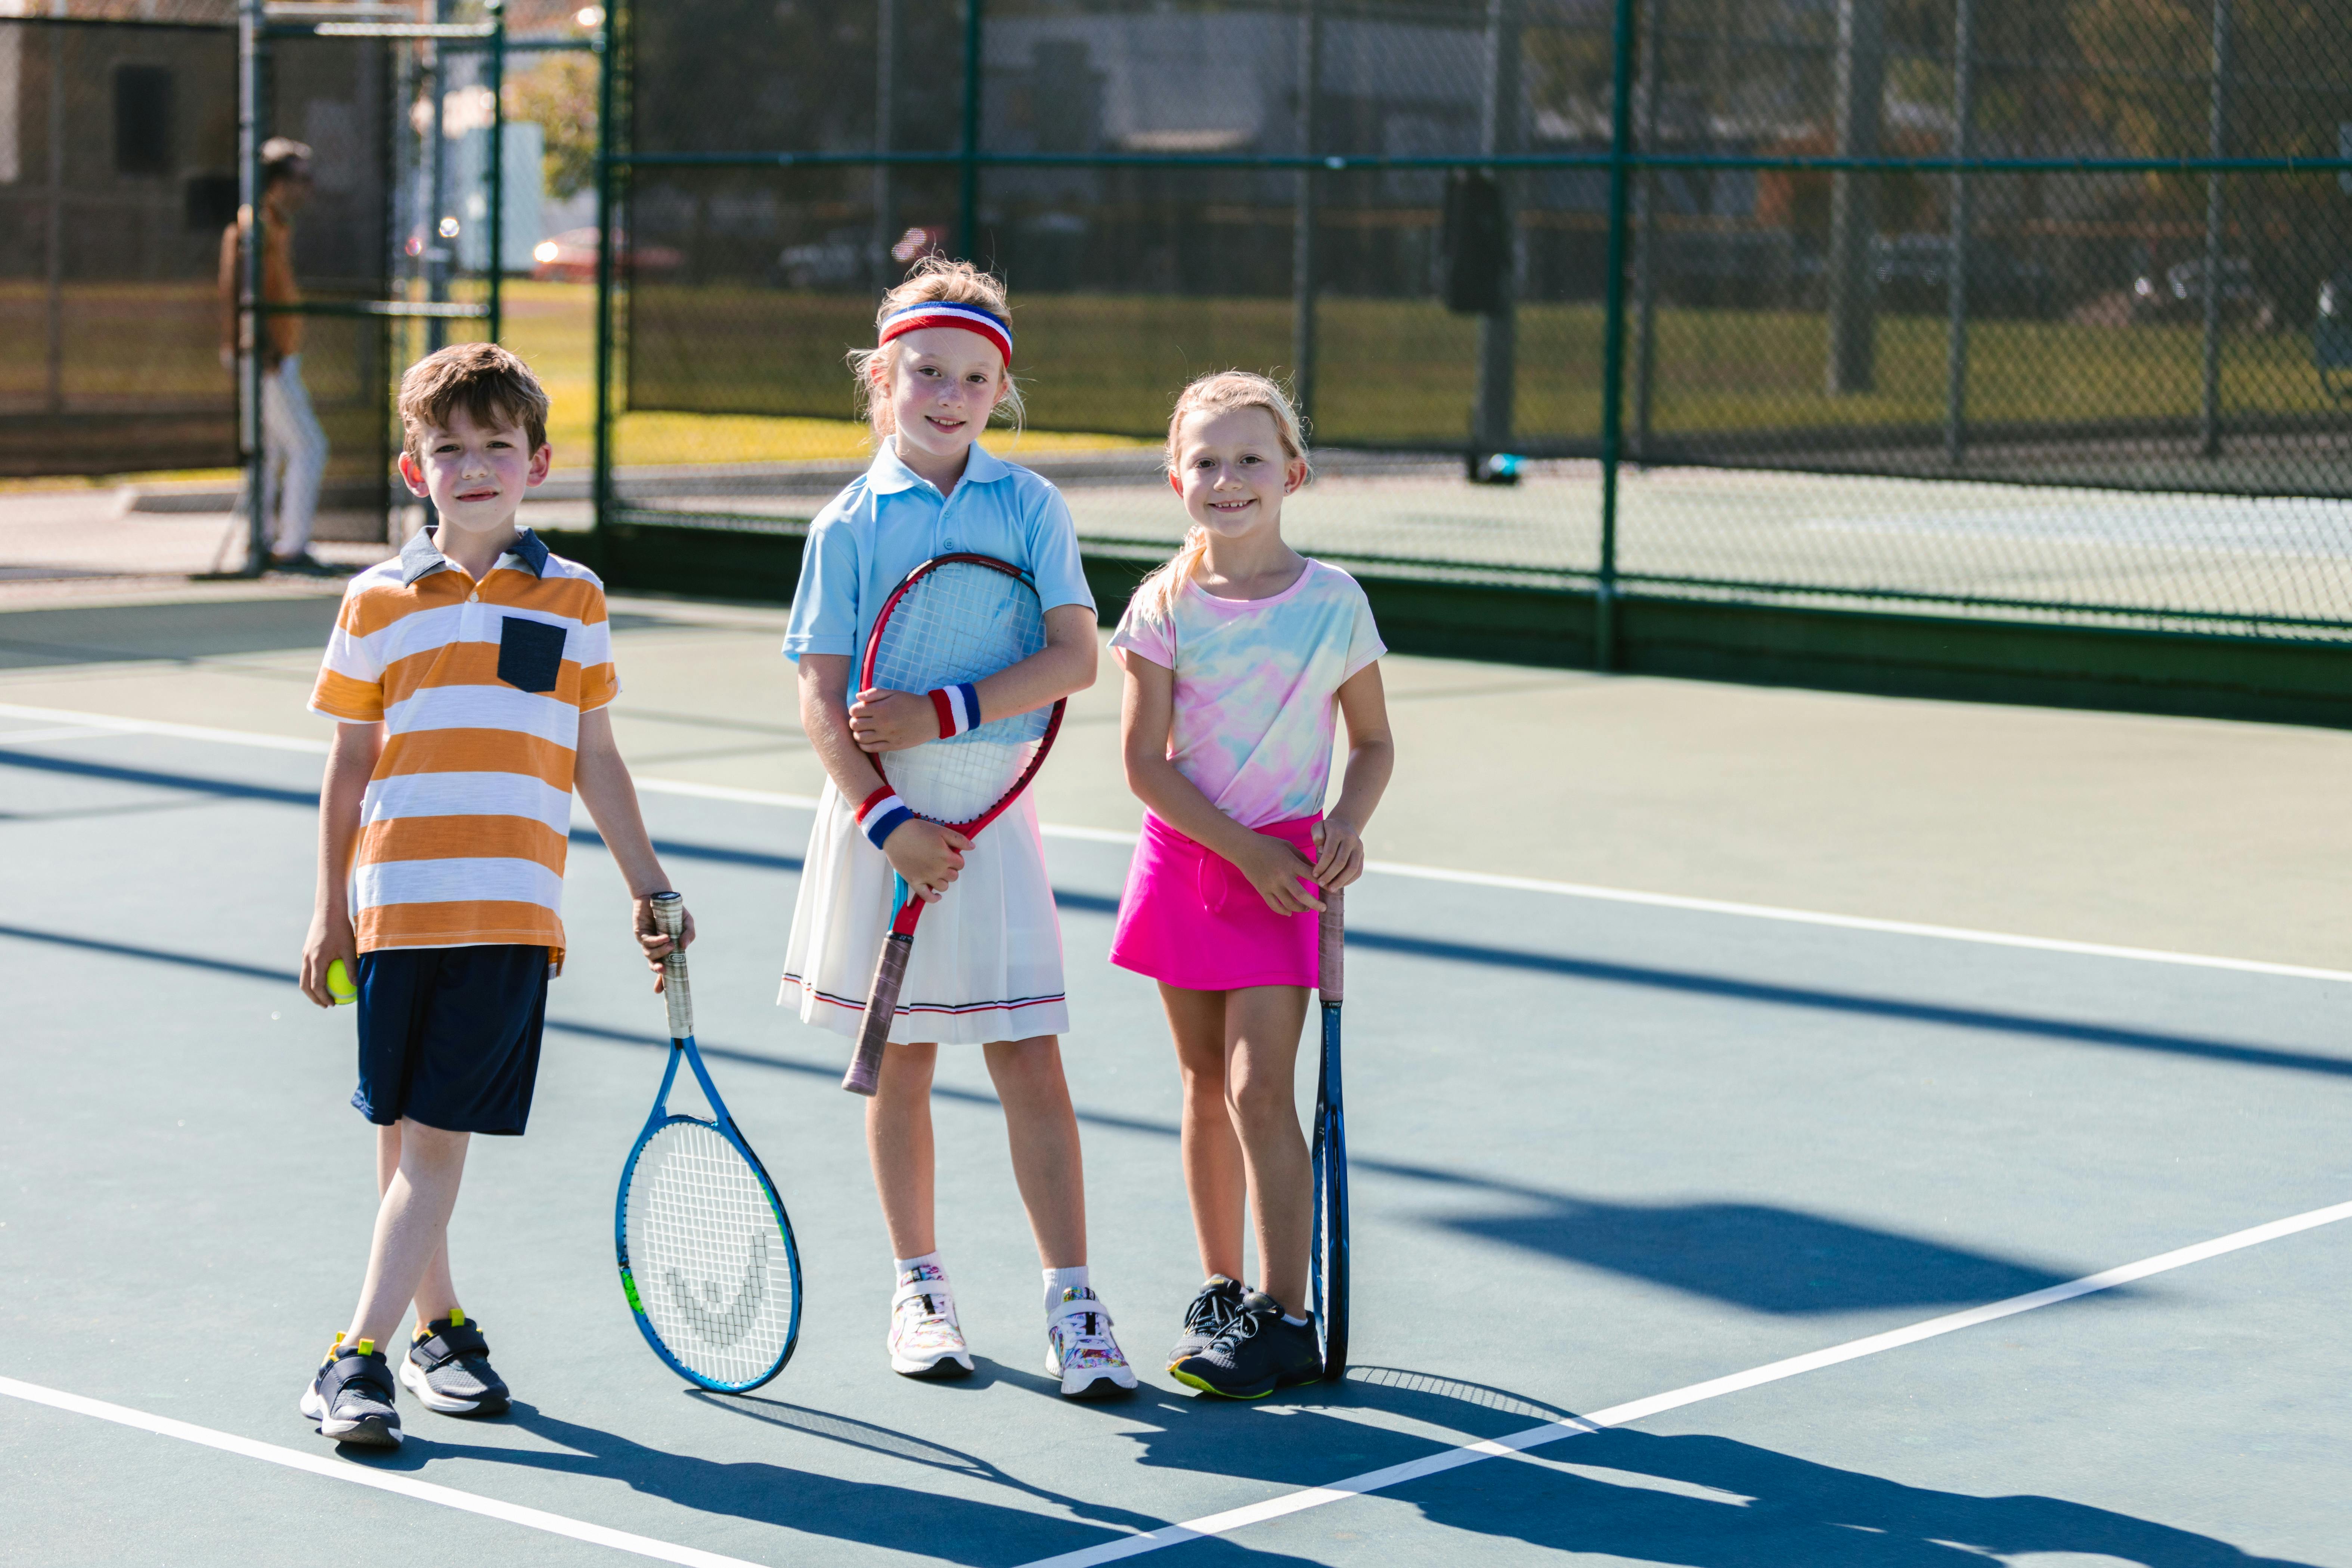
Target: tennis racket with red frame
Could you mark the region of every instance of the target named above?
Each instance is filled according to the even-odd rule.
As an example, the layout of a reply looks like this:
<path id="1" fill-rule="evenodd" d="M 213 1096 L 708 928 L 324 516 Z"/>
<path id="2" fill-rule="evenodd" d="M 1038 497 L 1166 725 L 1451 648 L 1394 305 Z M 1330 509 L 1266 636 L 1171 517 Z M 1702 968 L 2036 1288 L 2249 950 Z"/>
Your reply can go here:
<path id="1" fill-rule="evenodd" d="M 926 694 L 980 680 L 1043 650 L 1046 645 L 1041 602 L 1027 574 L 1009 563 L 981 553 L 954 553 L 929 559 L 914 569 L 886 600 L 867 641 L 858 687 Z M 981 723 L 961 732 L 875 758 L 880 773 L 909 811 L 972 838 L 1006 809 L 1035 775 L 1058 732 L 1066 702 L 1058 700 L 1049 707 Z M 924 902 L 894 870 L 894 912 L 881 950 L 845 1090 L 872 1096 Z"/>

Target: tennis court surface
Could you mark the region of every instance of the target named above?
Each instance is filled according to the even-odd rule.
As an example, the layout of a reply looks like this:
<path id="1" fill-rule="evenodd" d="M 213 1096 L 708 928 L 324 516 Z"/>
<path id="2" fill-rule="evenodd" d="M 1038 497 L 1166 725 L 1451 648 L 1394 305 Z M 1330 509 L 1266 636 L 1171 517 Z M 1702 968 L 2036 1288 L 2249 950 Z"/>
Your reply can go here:
<path id="1" fill-rule="evenodd" d="M 816 773 L 791 720 L 774 612 L 616 600 L 620 731 L 670 873 L 697 911 L 697 1017 L 709 1066 L 790 1206 L 808 1276 L 800 1352 L 752 1396 L 690 1393 L 645 1350 L 614 1277 L 612 1192 L 662 1068 L 663 1017 L 629 949 L 620 881 L 580 816 L 566 912 L 572 933 L 528 1138 L 476 1141 L 451 1241 L 460 1289 L 519 1397 L 510 1417 L 467 1424 L 403 1404 L 410 1441 L 389 1458 L 342 1458 L 295 1415 L 300 1384 L 351 1306 L 374 1202 L 368 1131 L 351 1110 L 352 1026 L 296 994 L 324 725 L 299 711 L 333 601 L 226 595 L 195 605 L 79 601 L 0 613 L 0 968 L 9 995 L 0 1080 L 0 1560 L 28 1564 L 407 1563 L 1673 1563 L 1702 1568 L 2348 1564 L 2345 1302 L 2352 1291 L 2352 1002 L 2341 795 L 2352 737 L 2283 728 L 1827 696 L 1394 659 L 1401 782 L 1370 840 L 1389 868 L 1352 890 L 1348 1045 L 1357 1300 L 1349 1377 L 1249 1407 L 1196 1400 L 1157 1369 L 1196 1279 L 1174 1140 L 1177 1086 L 1151 988 L 1102 960 L 1127 855 L 1111 684 L 1085 694 L 1038 793 L 1060 899 L 1076 1027 L 1064 1050 L 1087 1141 L 1094 1272 L 1145 1386 L 1120 1404 L 1066 1405 L 1044 1378 L 1034 1261 L 977 1054 L 942 1053 L 940 1226 L 980 1373 L 961 1385 L 897 1380 L 881 1354 L 890 1268 L 839 1040 L 772 1006 Z"/>

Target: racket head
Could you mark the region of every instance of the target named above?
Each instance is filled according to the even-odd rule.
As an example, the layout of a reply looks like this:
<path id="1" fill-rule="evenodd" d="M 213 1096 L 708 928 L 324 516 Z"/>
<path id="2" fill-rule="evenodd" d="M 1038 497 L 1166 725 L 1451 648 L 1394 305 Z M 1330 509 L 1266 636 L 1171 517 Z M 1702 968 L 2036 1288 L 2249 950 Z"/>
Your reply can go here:
<path id="1" fill-rule="evenodd" d="M 624 1289 L 637 1325 L 656 1354 L 682 1376 L 708 1390 L 735 1394 L 759 1387 L 780 1373 L 797 1347 L 803 1297 L 800 1260 L 789 1220 L 768 1173 L 730 1124 L 675 1113 L 649 1121 L 628 1157 L 616 1202 L 616 1249 Z"/>
<path id="2" fill-rule="evenodd" d="M 920 693 L 985 678 L 1045 649 L 1043 608 L 1029 578 L 1016 568 L 993 557 L 965 553 L 939 557 L 919 565 L 887 600 L 869 637 L 860 673 L 860 688 Z M 992 721 L 959 735 L 879 755 L 877 766 L 908 808 L 918 815 L 971 834 L 992 820 L 1034 775 L 1059 729 L 1064 702 Z"/>
<path id="3" fill-rule="evenodd" d="M 1344 1107 L 1339 1082 L 1340 1007 L 1328 1001 L 1323 1006 L 1322 1067 L 1319 1073 L 1311 1154 L 1314 1191 L 1310 1261 L 1312 1305 L 1323 1356 L 1324 1379 L 1333 1382 L 1344 1376 L 1347 1364 L 1349 1316 L 1349 1203 Z"/>

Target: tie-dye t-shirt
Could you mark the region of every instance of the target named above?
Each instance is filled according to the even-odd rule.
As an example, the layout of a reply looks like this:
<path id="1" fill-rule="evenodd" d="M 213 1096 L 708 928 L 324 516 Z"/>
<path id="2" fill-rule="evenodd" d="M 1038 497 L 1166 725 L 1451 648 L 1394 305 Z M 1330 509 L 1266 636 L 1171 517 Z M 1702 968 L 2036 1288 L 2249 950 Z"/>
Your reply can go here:
<path id="1" fill-rule="evenodd" d="M 1299 578 L 1282 593 L 1258 600 L 1217 598 L 1189 579 L 1176 590 L 1168 616 L 1153 616 L 1131 602 L 1110 641 L 1122 658 L 1139 656 L 1174 672 L 1174 708 L 1169 757 L 1182 775 L 1240 825 L 1253 828 L 1317 815 L 1324 807 L 1335 732 L 1336 692 L 1346 680 L 1386 653 L 1364 593 L 1349 573 L 1310 559 Z"/>

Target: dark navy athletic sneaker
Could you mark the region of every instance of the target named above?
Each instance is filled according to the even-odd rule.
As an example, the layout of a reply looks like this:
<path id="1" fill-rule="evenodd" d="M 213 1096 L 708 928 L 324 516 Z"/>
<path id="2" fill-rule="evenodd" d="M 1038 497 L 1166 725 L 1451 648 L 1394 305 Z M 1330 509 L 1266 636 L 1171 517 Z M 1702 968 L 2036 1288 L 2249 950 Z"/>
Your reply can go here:
<path id="1" fill-rule="evenodd" d="M 1181 1363 L 1205 1351 L 1231 1318 L 1240 1310 L 1246 1289 L 1240 1282 L 1219 1274 L 1211 1278 L 1192 1300 L 1185 1312 L 1182 1333 L 1169 1352 L 1165 1364 L 1171 1370 Z"/>
<path id="2" fill-rule="evenodd" d="M 388 1448 L 399 1447 L 403 1435 L 395 1406 L 394 1378 L 387 1362 L 369 1340 L 347 1346 L 340 1337 L 299 1404 L 302 1415 L 316 1423 L 321 1435 L 341 1444 Z"/>
<path id="3" fill-rule="evenodd" d="M 1294 1324 L 1285 1322 L 1279 1304 L 1262 1292 L 1252 1290 L 1245 1295 L 1240 1308 L 1204 1350 L 1169 1369 L 1180 1382 L 1202 1392 L 1237 1399 L 1260 1399 L 1282 1385 L 1313 1381 L 1321 1375 L 1321 1354 L 1313 1321 Z"/>
<path id="4" fill-rule="evenodd" d="M 438 1413 L 461 1415 L 489 1415 L 505 1412 L 510 1400 L 509 1387 L 489 1364 L 488 1346 L 478 1324 L 454 1309 L 448 1318 L 435 1321 L 418 1331 L 400 1368 L 400 1382 L 428 1408 Z"/>

